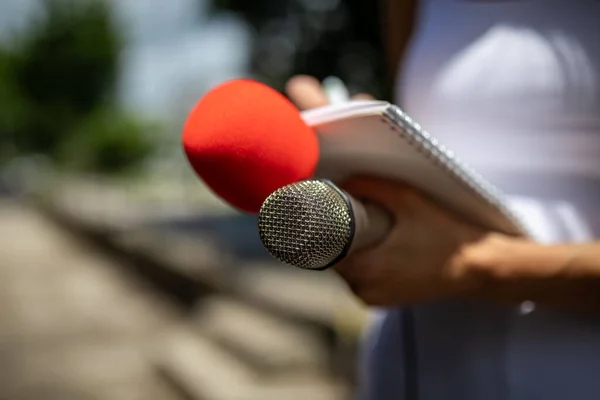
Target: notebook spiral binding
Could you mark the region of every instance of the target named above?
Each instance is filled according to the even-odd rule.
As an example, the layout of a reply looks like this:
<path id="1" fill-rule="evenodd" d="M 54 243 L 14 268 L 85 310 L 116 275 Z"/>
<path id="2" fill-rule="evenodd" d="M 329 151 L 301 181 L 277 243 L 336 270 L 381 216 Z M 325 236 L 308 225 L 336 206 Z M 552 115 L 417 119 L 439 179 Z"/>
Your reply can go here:
<path id="1" fill-rule="evenodd" d="M 534 234 L 527 227 L 523 220 L 512 211 L 508 206 L 501 191 L 460 159 L 428 133 L 397 106 L 391 105 L 386 109 L 384 121 L 394 130 L 401 134 L 438 167 L 444 168 L 454 178 L 461 184 L 474 191 L 480 199 L 498 209 L 509 218 L 512 224 L 528 236 L 533 238 Z M 391 124 L 396 122 L 397 126 Z"/>

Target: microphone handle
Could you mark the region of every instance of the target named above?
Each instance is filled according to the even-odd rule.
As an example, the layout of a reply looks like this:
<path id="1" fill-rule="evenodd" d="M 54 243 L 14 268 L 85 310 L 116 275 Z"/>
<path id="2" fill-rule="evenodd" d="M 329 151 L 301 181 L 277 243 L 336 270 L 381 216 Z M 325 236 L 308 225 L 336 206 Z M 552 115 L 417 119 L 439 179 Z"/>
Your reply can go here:
<path id="1" fill-rule="evenodd" d="M 355 228 L 354 235 L 348 253 L 350 254 L 354 252 L 378 245 L 385 239 L 393 224 L 393 219 L 389 212 L 378 206 L 370 202 L 362 202 L 345 193 L 351 205 Z"/>

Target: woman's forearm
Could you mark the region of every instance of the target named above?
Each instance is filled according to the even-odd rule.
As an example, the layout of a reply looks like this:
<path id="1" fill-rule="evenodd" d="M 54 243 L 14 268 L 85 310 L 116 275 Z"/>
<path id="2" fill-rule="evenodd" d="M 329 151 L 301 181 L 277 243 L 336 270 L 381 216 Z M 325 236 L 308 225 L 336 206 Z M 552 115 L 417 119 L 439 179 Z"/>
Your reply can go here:
<path id="1" fill-rule="evenodd" d="M 462 253 L 465 271 L 482 277 L 486 284 L 476 297 L 489 300 L 512 303 L 530 300 L 543 305 L 570 310 L 600 313 L 600 242 L 582 244 L 544 245 L 500 235 L 489 235 L 480 241 L 467 247 Z"/>
<path id="2" fill-rule="evenodd" d="M 469 246 L 464 253 L 468 270 L 486 273 L 495 278 L 503 279 L 526 278 L 600 278 L 600 242 L 581 244 L 544 245 L 521 239 L 495 234 L 486 237 L 474 244 Z"/>
<path id="3" fill-rule="evenodd" d="M 585 244 L 571 245 L 557 246 L 553 249 L 564 258 L 562 266 L 562 272 L 565 276 L 574 277 L 600 277 L 600 242 L 594 242 Z"/>

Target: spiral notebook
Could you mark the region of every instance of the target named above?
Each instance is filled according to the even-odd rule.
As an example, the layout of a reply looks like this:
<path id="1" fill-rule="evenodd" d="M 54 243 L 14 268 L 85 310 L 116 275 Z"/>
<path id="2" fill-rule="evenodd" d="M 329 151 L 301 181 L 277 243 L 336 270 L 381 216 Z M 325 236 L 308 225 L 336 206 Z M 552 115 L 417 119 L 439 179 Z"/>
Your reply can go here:
<path id="1" fill-rule="evenodd" d="M 501 191 L 472 168 L 460 160 L 460 156 L 445 146 L 413 120 L 396 105 L 380 101 L 352 101 L 305 111 L 302 115 L 306 123 L 314 128 L 319 137 L 321 153 L 316 177 L 331 179 L 335 182 L 354 175 L 377 176 L 395 180 L 413 186 L 447 210 L 470 222 L 498 232 L 535 239 L 535 235 L 527 224 L 511 207 L 507 198 Z"/>

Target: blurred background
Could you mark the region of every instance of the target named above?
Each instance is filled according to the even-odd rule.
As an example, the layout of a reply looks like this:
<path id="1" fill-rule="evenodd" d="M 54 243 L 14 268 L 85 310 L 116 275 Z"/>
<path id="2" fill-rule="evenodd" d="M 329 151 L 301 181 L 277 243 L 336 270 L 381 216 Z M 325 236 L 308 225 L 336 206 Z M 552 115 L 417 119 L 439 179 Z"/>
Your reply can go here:
<path id="1" fill-rule="evenodd" d="M 210 89 L 227 79 L 249 77 L 281 90 L 290 76 L 304 72 L 321 79 L 333 74 L 344 80 L 352 93 L 365 92 L 389 100 L 380 46 L 377 2 L 343 0 L 1 0 L 0 5 L 0 297 L 0 399 L 37 399 L 208 399 L 350 399 L 355 382 L 356 353 L 367 314 L 332 274 L 297 270 L 273 262 L 259 242 L 255 217 L 241 215 L 221 203 L 195 178 L 183 155 L 180 143 L 181 127 L 194 104 Z"/>

